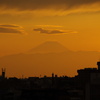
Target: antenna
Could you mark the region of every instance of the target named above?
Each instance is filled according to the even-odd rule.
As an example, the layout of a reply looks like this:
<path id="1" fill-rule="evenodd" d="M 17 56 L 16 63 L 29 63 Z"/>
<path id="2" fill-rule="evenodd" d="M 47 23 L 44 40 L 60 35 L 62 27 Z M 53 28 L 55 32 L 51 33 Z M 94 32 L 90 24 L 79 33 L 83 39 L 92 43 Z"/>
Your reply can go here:
<path id="1" fill-rule="evenodd" d="M 2 68 L 2 77 L 5 78 L 5 74 L 6 68 Z"/>
<path id="2" fill-rule="evenodd" d="M 6 70 L 6 68 L 2 68 L 2 72 L 5 72 Z"/>

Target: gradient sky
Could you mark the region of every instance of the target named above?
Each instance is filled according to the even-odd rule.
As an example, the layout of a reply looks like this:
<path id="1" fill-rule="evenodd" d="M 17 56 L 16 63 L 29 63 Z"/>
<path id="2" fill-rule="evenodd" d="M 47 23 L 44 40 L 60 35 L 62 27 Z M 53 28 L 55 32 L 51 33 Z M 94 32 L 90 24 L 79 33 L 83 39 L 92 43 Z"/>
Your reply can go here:
<path id="1" fill-rule="evenodd" d="M 0 0 L 0 56 L 17 53 L 25 52 L 30 49 L 46 41 L 57 41 L 62 44 L 69 49 L 75 51 L 100 51 L 100 4 L 100 0 Z"/>
<path id="2" fill-rule="evenodd" d="M 98 0 L 0 0 L 0 50 L 0 54 L 1 56 L 7 54 L 13 53 L 24 52 L 33 47 L 39 44 L 49 40 L 53 40 L 58 41 L 68 48 L 75 51 L 79 50 L 100 51 L 100 46 L 99 48 L 100 41 L 99 36 L 100 38 L 100 1 Z"/>

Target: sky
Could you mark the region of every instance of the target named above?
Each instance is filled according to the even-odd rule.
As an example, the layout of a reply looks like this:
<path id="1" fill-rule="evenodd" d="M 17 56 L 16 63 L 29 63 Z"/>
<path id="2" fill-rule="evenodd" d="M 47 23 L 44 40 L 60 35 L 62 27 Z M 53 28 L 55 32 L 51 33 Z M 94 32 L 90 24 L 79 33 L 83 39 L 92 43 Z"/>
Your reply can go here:
<path id="1" fill-rule="evenodd" d="M 0 56 L 3 56 L 12 54 L 21 53 L 25 52 L 38 45 L 47 41 L 56 41 L 60 43 L 69 49 L 73 51 L 100 51 L 100 23 L 100 0 L 0 0 Z"/>

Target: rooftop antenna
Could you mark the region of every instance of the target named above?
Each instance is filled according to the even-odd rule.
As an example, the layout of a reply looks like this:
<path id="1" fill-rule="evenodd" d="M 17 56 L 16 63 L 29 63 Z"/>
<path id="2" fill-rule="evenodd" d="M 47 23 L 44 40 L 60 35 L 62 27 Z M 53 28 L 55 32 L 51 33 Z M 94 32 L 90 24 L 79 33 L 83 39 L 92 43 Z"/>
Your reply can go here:
<path id="1" fill-rule="evenodd" d="M 2 68 L 2 77 L 5 78 L 5 76 L 6 68 Z"/>

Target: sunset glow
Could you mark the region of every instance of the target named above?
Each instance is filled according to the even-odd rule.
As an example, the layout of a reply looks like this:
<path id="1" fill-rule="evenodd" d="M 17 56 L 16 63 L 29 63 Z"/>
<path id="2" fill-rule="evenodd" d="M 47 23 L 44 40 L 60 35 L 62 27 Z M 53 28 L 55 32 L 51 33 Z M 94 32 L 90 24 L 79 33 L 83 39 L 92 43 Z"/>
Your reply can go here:
<path id="1" fill-rule="evenodd" d="M 77 69 L 78 69 L 86 67 L 96 67 L 95 61 L 96 63 L 100 58 L 99 51 L 100 53 L 100 0 L 0 0 L 0 68 L 4 67 L 5 68 L 7 69 L 7 76 L 14 76 L 21 77 L 24 73 L 25 77 L 31 76 L 35 76 L 46 75 L 50 76 L 52 72 L 53 72 L 59 75 L 66 75 L 73 76 L 77 74 Z M 53 46 L 51 42 L 55 43 L 54 48 L 56 45 L 60 45 L 56 47 L 59 49 L 55 51 L 52 50 Z M 52 45 L 50 50 L 53 52 L 47 52 L 44 47 L 49 48 L 50 45 Z M 39 52 L 33 50 L 35 47 Z M 70 54 L 70 52 L 73 52 L 73 56 L 68 54 Z M 31 50 L 35 52 L 34 53 L 28 52 Z M 87 58 L 87 54 L 91 55 Z M 61 47 L 63 47 L 63 52 L 61 48 Z M 72 59 L 74 56 L 76 59 Z M 85 53 L 83 57 L 83 55 L 84 51 Z M 20 54 L 20 59 L 17 57 L 19 57 Z M 43 51 L 42 53 L 39 51 Z M 59 54 L 57 55 L 55 54 L 57 53 Z M 61 51 L 58 53 L 59 50 Z M 11 59 L 16 59 L 14 60 Z"/>

